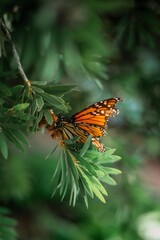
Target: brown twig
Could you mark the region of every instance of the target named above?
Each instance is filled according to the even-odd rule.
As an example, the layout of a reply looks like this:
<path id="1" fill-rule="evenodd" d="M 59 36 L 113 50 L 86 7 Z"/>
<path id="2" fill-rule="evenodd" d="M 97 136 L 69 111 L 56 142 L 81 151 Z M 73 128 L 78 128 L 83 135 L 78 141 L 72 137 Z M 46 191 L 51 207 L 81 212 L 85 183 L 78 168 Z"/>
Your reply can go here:
<path id="1" fill-rule="evenodd" d="M 31 84 L 26 75 L 23 69 L 22 65 L 20 61 L 20 58 L 18 54 L 17 50 L 13 41 L 12 40 L 11 35 L 8 29 L 5 24 L 2 20 L 1 18 L 0 20 L 0 24 L 2 28 L 2 29 L 5 34 L 7 38 L 10 42 L 12 46 L 13 55 L 16 61 L 19 72 L 23 80 L 28 86 L 29 88 L 31 85 Z"/>

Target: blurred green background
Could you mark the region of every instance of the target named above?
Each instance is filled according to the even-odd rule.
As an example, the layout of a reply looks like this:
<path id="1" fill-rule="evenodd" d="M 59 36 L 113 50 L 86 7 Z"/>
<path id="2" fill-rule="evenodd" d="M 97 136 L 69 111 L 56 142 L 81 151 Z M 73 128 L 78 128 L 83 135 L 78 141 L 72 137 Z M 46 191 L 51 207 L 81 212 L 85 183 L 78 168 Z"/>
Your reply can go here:
<path id="1" fill-rule="evenodd" d="M 45 157 L 52 148 L 52 143 L 49 136 L 38 133 L 30 137 L 31 148 L 24 153 L 19 152 L 11 144 L 10 149 L 10 156 L 8 160 L 0 159 L 0 225 L 6 221 L 6 227 L 1 228 L 0 239 L 5 240 L 17 239 L 28 240 L 68 240 L 72 239 L 81 240 L 160 240 L 160 153 L 159 149 L 160 123 L 160 50 L 159 46 L 160 38 L 160 1 L 149 0 L 143 1 L 119 0 L 87 0 L 83 1 L 61 0 L 44 1 L 32 0 L 0 0 L 0 14 L 5 18 L 8 28 L 12 30 L 12 37 L 21 58 L 22 64 L 27 75 L 31 81 L 47 81 L 56 84 L 77 84 L 77 90 L 65 96 L 65 100 L 69 102 L 72 108 L 71 114 L 99 100 L 117 96 L 122 98 L 123 102 L 118 105 L 120 113 L 115 119 L 111 119 L 109 123 L 108 135 L 102 139 L 106 146 L 117 149 L 116 153 L 123 159 L 115 166 L 122 170 L 122 174 L 116 177 L 117 185 L 113 187 L 107 186 L 109 196 L 105 205 L 95 199 L 90 199 L 88 211 L 80 197 L 74 209 L 68 205 L 68 198 L 61 202 L 58 194 L 51 198 L 54 184 L 51 180 L 55 167 L 55 163 L 52 158 L 45 161 Z M 2 79 L 2 72 L 8 72 L 10 77 L 6 77 L 6 82 L 12 85 L 21 83 L 10 49 L 5 53 L 1 47 L 0 70 Z M 0 41 L 2 47 L 3 41 L 2 37 Z"/>

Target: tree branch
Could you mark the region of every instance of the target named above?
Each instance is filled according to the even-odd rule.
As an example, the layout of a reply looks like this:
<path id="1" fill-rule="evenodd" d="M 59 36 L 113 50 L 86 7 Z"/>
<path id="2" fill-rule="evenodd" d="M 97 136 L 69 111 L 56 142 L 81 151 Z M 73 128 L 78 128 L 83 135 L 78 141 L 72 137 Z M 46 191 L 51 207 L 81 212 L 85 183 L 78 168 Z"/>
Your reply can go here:
<path id="1" fill-rule="evenodd" d="M 12 40 L 11 35 L 8 29 L 5 24 L 2 20 L 1 18 L 0 20 L 0 24 L 7 38 L 10 42 L 12 46 L 13 55 L 16 61 L 19 72 L 24 82 L 25 82 L 30 88 L 31 84 L 26 75 L 23 69 L 22 65 L 20 61 L 20 58 L 18 54 L 17 50 L 13 41 Z"/>

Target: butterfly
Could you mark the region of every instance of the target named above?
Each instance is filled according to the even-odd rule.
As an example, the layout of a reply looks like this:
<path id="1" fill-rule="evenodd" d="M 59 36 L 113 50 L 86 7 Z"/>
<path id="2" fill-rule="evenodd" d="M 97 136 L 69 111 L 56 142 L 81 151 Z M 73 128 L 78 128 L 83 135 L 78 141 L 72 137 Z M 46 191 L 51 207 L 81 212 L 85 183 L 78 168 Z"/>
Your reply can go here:
<path id="1" fill-rule="evenodd" d="M 40 122 L 39 126 L 44 125 L 45 125 L 46 129 L 48 129 L 50 134 L 54 139 L 58 138 L 58 139 L 63 141 L 64 140 L 71 139 L 76 137 L 80 137 L 79 138 L 78 142 L 83 143 L 85 143 L 89 135 L 93 136 L 92 137 L 91 140 L 92 144 L 96 146 L 97 149 L 101 152 L 105 152 L 105 148 L 104 146 L 100 141 L 100 137 L 106 134 L 107 124 L 109 117 L 113 117 L 117 115 L 120 111 L 115 107 L 117 102 L 122 101 L 122 99 L 117 97 L 114 98 L 111 98 L 97 102 L 91 105 L 77 113 L 72 116 L 66 117 L 62 115 L 55 115 L 53 111 L 51 109 L 52 121 L 53 121 L 51 125 L 48 124 L 44 117 L 42 119 Z"/>

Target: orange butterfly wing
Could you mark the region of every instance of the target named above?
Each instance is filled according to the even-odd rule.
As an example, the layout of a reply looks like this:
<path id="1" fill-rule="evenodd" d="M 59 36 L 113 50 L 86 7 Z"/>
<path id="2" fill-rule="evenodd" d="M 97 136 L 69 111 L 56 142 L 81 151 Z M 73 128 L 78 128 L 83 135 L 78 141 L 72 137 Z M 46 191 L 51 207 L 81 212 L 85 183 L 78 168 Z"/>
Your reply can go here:
<path id="1" fill-rule="evenodd" d="M 109 98 L 109 99 L 98 102 L 92 105 L 91 105 L 73 116 L 74 121 L 76 125 L 78 128 L 83 130 L 86 136 L 86 138 L 80 141 L 85 142 L 87 135 L 92 135 L 92 143 L 101 151 L 105 151 L 103 144 L 100 143 L 99 138 L 99 137 L 103 136 L 106 132 L 107 124 L 109 117 L 113 117 L 119 113 L 119 109 L 118 111 L 115 106 L 117 102 L 122 101 L 120 98 Z"/>
<path id="2" fill-rule="evenodd" d="M 119 98 L 109 98 L 109 99 L 98 102 L 86 108 L 73 116 L 74 121 L 78 126 L 79 127 L 85 130 L 94 136 L 100 136 L 104 135 L 102 129 L 106 129 L 106 125 L 109 118 L 109 117 L 113 117 L 119 113 L 119 109 L 118 111 L 115 106 L 117 102 L 121 101 L 121 99 Z"/>

